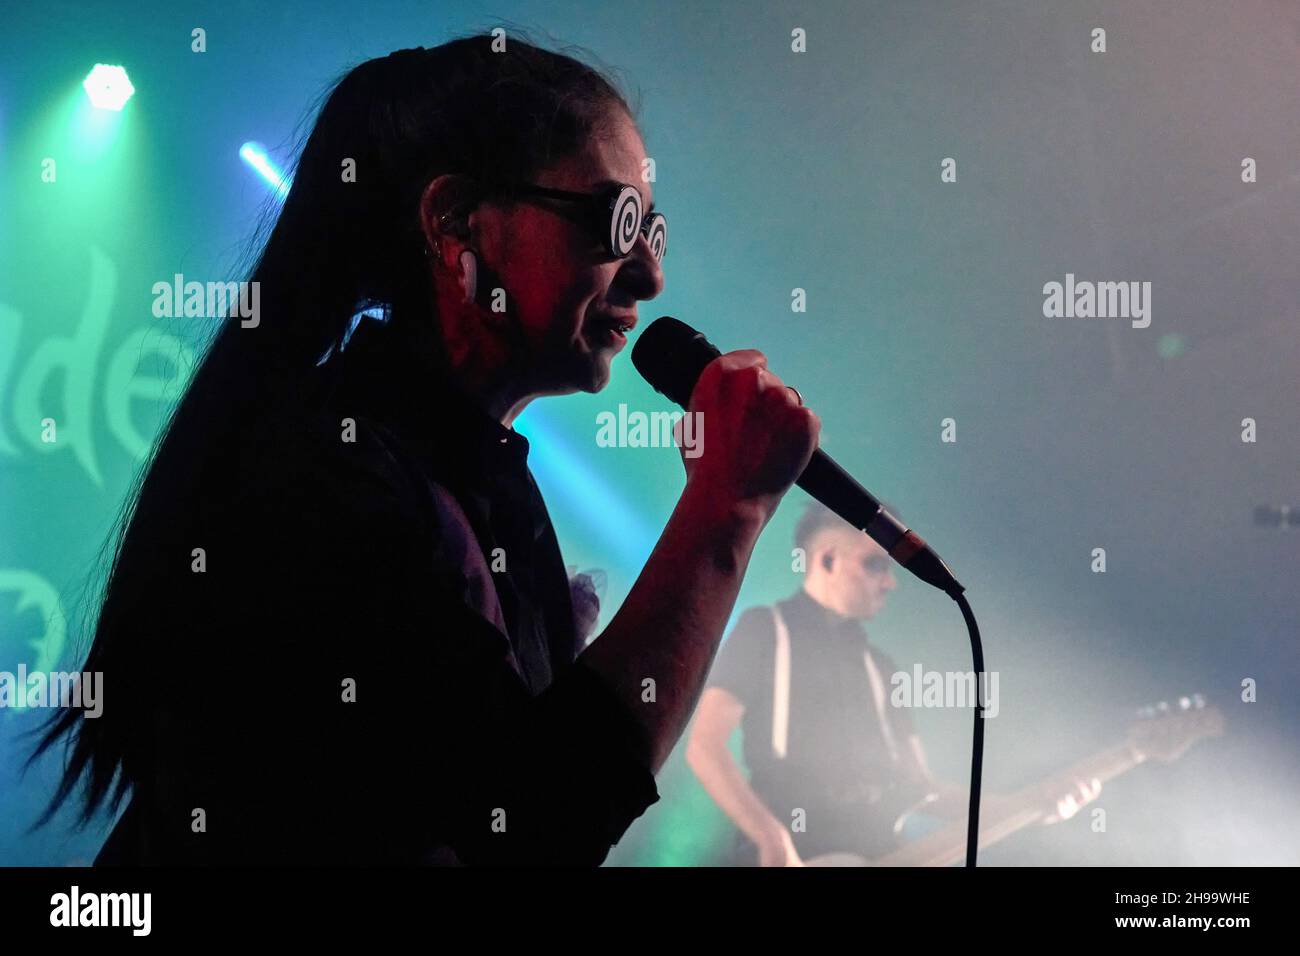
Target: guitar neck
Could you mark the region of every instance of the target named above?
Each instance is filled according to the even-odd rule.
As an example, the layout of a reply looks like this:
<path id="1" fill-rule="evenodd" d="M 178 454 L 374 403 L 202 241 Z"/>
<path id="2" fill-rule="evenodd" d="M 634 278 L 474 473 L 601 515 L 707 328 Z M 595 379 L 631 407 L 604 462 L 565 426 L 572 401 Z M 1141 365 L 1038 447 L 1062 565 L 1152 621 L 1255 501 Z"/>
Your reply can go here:
<path id="1" fill-rule="evenodd" d="M 1053 800 L 1073 790 L 1076 779 L 1110 781 L 1141 763 L 1144 758 L 1128 743 L 1098 753 L 1043 781 L 1014 792 L 1006 797 L 982 806 L 979 842 L 981 849 L 1042 820 Z M 965 859 L 967 822 L 964 818 L 948 824 L 935 832 L 872 862 L 874 866 L 950 866 Z"/>

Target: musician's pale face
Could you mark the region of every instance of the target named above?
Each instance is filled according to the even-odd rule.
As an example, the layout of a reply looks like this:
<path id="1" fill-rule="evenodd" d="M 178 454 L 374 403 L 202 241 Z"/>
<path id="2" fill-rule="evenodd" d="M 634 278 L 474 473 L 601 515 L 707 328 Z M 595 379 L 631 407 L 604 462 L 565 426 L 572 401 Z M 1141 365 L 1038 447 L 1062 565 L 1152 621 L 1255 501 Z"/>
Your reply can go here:
<path id="1" fill-rule="evenodd" d="M 814 540 L 814 547 L 820 546 L 821 554 L 830 557 L 830 568 L 820 567 L 824 582 L 823 590 L 832 608 L 845 617 L 869 620 L 882 610 L 887 596 L 897 585 L 891 560 L 883 548 L 866 535 L 848 528 L 823 529 Z M 820 557 L 813 555 L 814 561 L 821 561 Z"/>

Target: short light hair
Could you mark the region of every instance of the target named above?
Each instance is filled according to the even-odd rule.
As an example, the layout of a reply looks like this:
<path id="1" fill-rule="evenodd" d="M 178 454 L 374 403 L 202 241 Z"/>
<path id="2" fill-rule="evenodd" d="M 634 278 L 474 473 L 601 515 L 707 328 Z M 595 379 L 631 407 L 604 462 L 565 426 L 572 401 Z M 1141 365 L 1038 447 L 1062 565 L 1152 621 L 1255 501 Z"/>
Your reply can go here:
<path id="1" fill-rule="evenodd" d="M 826 528 L 846 528 L 855 531 L 849 523 L 814 498 L 806 507 L 796 527 L 794 535 L 794 545 L 806 552 L 815 534 Z M 887 502 L 881 502 L 883 508 L 901 520 L 897 510 Z"/>

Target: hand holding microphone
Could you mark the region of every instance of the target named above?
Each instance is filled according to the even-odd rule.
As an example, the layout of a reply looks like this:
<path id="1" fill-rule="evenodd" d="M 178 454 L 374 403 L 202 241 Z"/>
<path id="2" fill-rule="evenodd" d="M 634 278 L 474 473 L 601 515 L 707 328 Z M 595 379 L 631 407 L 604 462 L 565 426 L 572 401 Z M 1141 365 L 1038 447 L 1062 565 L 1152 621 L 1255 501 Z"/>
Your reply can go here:
<path id="1" fill-rule="evenodd" d="M 689 396 L 686 412 L 702 424 L 703 454 L 697 458 L 683 455 L 688 481 L 725 506 L 752 512 L 763 524 L 772 516 L 779 502 L 806 467 L 817 446 L 821 421 L 767 368 L 765 355 L 755 350 L 739 350 L 712 358 L 703 368 Z"/>

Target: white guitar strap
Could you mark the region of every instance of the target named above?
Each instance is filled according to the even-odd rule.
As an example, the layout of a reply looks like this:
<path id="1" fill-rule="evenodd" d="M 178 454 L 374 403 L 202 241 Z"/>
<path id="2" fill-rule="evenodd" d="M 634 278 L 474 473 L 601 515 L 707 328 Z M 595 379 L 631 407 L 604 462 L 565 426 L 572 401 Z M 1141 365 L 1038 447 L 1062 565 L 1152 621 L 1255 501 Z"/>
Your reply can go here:
<path id="1" fill-rule="evenodd" d="M 791 674 L 790 637 L 788 627 L 778 606 L 772 605 L 775 630 L 774 690 L 773 695 L 772 748 L 778 760 L 787 756 Z M 883 678 L 869 650 L 864 648 L 863 658 L 869 685 L 872 691 L 873 702 L 884 740 L 892 762 L 898 762 L 899 752 L 892 725 L 888 718 Z"/>
<path id="2" fill-rule="evenodd" d="M 890 755 L 891 762 L 897 763 L 899 757 L 898 746 L 893 733 L 893 728 L 886 710 L 884 683 L 882 677 L 873 657 L 868 649 L 864 649 L 864 660 L 869 682 L 872 690 L 874 705 L 885 743 Z"/>
<path id="3" fill-rule="evenodd" d="M 775 652 L 772 745 L 773 751 L 779 759 L 785 758 L 787 749 L 789 712 L 790 676 L 790 643 L 788 627 L 778 607 L 773 604 L 772 609 L 776 632 Z"/>

